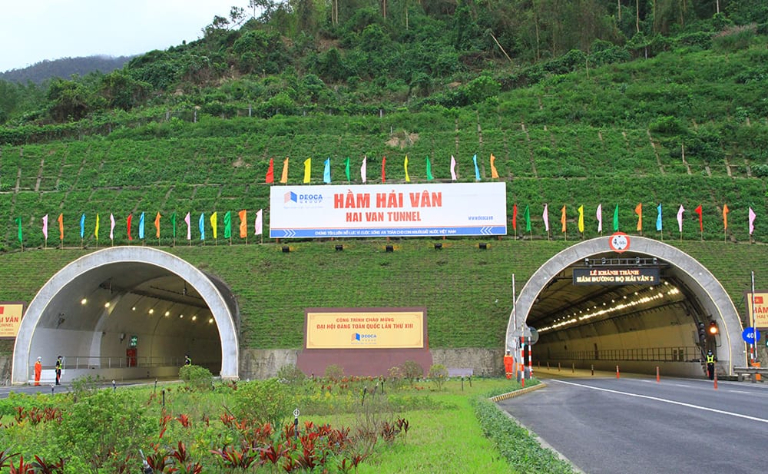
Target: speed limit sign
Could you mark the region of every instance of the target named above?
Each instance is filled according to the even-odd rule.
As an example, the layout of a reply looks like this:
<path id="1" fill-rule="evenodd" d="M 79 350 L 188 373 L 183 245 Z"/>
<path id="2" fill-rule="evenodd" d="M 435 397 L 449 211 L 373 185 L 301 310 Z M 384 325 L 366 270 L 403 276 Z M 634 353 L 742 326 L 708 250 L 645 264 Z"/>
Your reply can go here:
<path id="1" fill-rule="evenodd" d="M 617 232 L 610 236 L 609 245 L 612 250 L 618 253 L 621 253 L 629 249 L 630 245 L 630 239 L 628 235 L 621 232 Z"/>

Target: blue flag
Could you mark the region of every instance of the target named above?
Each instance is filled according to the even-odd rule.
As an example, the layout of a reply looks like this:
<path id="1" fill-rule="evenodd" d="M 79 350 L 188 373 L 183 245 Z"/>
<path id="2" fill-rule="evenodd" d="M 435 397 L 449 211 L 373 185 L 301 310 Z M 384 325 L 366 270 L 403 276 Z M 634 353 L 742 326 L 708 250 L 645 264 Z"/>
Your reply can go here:
<path id="1" fill-rule="evenodd" d="M 205 240 L 205 226 L 204 213 L 201 213 L 201 215 L 199 219 L 199 224 L 200 240 L 203 241 Z"/>
<path id="2" fill-rule="evenodd" d="M 477 158 L 476 153 L 473 157 L 474 167 L 475 168 L 476 180 L 479 181 L 481 180 L 480 174 L 477 162 Z"/>
<path id="3" fill-rule="evenodd" d="M 331 183 L 330 166 L 330 158 L 327 158 L 324 163 L 324 167 L 323 180 L 326 183 Z"/>
<path id="4" fill-rule="evenodd" d="M 85 238 L 84 237 L 84 230 L 85 218 L 85 214 L 83 213 L 81 217 L 80 224 L 80 231 L 81 239 Z"/>
<path id="5" fill-rule="evenodd" d="M 658 212 L 657 216 L 656 225 L 656 230 L 658 231 L 662 231 L 662 206 L 660 203 L 657 208 L 657 212 Z"/>
<path id="6" fill-rule="evenodd" d="M 140 215 L 139 230 L 139 237 L 140 239 L 144 239 L 145 220 L 145 216 L 144 212 Z"/>

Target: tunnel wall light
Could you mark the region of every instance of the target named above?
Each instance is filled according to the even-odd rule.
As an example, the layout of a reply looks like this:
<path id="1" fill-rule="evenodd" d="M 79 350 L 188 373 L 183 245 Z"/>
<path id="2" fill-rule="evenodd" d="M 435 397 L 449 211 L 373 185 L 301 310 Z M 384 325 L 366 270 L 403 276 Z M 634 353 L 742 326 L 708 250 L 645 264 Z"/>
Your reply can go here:
<path id="1" fill-rule="evenodd" d="M 393 246 L 391 245 L 386 245 L 385 250 L 387 252 L 393 252 L 394 250 Z"/>
<path id="2" fill-rule="evenodd" d="M 290 247 L 288 246 L 283 246 L 282 248 L 282 252 L 285 253 L 289 253 L 290 251 Z"/>

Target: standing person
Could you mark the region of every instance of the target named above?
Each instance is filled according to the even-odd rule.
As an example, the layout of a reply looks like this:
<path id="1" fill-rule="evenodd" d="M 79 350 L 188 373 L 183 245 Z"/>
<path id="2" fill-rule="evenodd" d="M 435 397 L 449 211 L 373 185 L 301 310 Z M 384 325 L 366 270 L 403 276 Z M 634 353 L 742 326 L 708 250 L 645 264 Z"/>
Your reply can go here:
<path id="1" fill-rule="evenodd" d="M 715 363 L 717 360 L 713 353 L 711 349 L 707 351 L 706 359 L 708 376 L 710 380 L 714 380 L 715 368 Z"/>
<path id="2" fill-rule="evenodd" d="M 63 363 L 61 354 L 57 358 L 55 366 L 56 379 L 55 382 L 56 385 L 61 385 L 60 381 L 61 377 Z"/>
<path id="3" fill-rule="evenodd" d="M 35 380 L 34 384 L 35 386 L 39 386 L 41 377 L 42 370 L 41 357 L 38 357 L 36 362 L 34 366 L 34 374 Z"/>
<path id="4" fill-rule="evenodd" d="M 192 365 L 192 362 L 190 357 L 187 353 L 185 356 L 185 366 L 189 366 Z"/>
<path id="5" fill-rule="evenodd" d="M 510 353 L 510 351 L 506 351 L 506 353 L 504 357 L 504 361 L 505 373 L 507 379 L 511 379 L 513 374 L 513 366 L 514 362 L 513 358 Z"/>

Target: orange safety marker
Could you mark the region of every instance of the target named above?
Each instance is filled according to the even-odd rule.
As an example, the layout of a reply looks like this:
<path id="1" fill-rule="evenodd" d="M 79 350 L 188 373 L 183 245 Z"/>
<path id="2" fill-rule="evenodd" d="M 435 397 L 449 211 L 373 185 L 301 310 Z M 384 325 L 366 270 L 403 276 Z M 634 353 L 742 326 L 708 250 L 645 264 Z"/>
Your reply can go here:
<path id="1" fill-rule="evenodd" d="M 618 379 L 620 378 L 619 367 L 617 364 L 616 369 L 616 378 Z"/>
<path id="2" fill-rule="evenodd" d="M 591 365 L 591 375 L 594 376 L 594 365 Z"/>
<path id="3" fill-rule="evenodd" d="M 558 372 L 560 372 L 561 368 L 561 364 L 562 363 L 558 362 Z"/>
<path id="4" fill-rule="evenodd" d="M 659 368 L 657 365 L 656 370 L 656 380 L 658 384 L 660 381 Z"/>
<path id="5" fill-rule="evenodd" d="M 716 391 L 718 387 L 717 380 L 717 374 L 715 369 L 714 374 L 714 388 Z"/>

